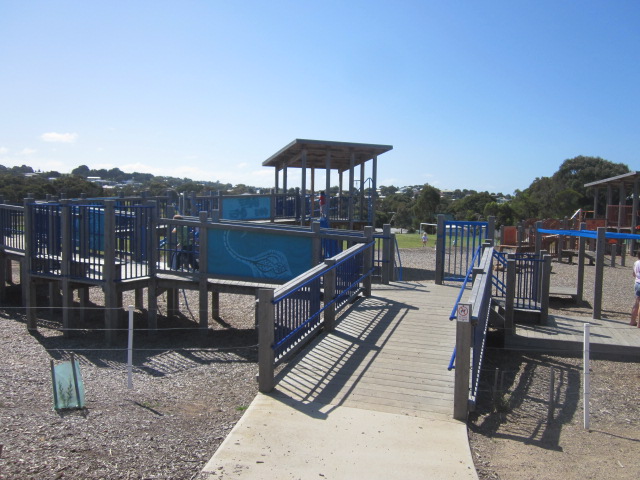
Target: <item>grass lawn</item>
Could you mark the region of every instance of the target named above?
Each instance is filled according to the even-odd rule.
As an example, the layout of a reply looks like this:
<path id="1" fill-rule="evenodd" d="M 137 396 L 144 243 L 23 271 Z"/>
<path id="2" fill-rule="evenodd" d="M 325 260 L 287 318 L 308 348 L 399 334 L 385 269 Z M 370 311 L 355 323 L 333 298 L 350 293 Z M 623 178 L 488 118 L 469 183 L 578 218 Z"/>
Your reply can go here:
<path id="1" fill-rule="evenodd" d="M 422 248 L 421 234 L 418 233 L 408 234 L 396 234 L 397 244 L 398 242 L 398 248 Z M 433 248 L 435 244 L 436 235 L 428 235 L 428 241 L 427 246 Z"/>

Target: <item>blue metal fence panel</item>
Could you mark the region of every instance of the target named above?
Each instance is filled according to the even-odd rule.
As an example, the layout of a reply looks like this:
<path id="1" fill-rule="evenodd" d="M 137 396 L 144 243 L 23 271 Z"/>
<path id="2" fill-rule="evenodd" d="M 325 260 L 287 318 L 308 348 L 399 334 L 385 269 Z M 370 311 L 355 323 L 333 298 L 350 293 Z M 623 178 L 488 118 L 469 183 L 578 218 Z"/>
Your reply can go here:
<path id="1" fill-rule="evenodd" d="M 352 256 L 336 265 L 336 299 L 337 309 L 342 308 L 349 300 L 352 296 L 356 294 L 359 288 L 359 280 L 361 276 L 363 261 L 363 252 Z"/>
<path id="2" fill-rule="evenodd" d="M 322 319 L 321 314 L 321 277 L 317 276 L 296 290 L 279 299 L 275 302 L 275 322 L 274 351 L 276 359 L 280 357 L 320 325 Z"/>
<path id="3" fill-rule="evenodd" d="M 9 205 L 0 205 L 0 246 L 18 252 L 24 252 L 25 248 L 24 227 L 24 207 Z"/>
<path id="4" fill-rule="evenodd" d="M 32 228 L 30 233 L 29 231 L 31 246 L 31 272 L 35 274 L 60 276 L 62 273 L 61 264 L 62 242 L 61 219 L 61 204 L 35 204 L 30 211 Z"/>
<path id="5" fill-rule="evenodd" d="M 445 281 L 463 281 L 470 266 L 471 262 L 478 247 L 487 239 L 488 233 L 488 222 L 460 221 L 445 221 L 444 225 L 445 229 L 444 235 L 442 236 L 440 248 L 444 250 L 444 273 L 443 277 Z"/>
<path id="6" fill-rule="evenodd" d="M 515 308 L 530 310 L 538 310 L 540 307 L 541 281 L 544 261 L 539 255 L 532 253 L 514 253 L 510 254 L 498 252 L 494 252 L 494 257 L 495 266 L 492 280 L 493 288 L 493 296 L 497 298 L 506 298 L 507 270 L 507 259 L 511 254 L 515 260 L 516 279 L 515 284 L 514 304 Z"/>

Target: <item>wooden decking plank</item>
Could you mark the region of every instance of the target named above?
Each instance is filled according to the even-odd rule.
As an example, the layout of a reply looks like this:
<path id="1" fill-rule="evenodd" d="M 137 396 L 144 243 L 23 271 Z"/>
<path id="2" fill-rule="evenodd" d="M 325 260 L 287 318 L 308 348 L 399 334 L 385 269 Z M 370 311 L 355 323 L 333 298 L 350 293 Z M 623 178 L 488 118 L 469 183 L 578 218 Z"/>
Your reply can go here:
<path id="1" fill-rule="evenodd" d="M 338 322 L 336 331 L 321 339 L 288 369 L 278 386 L 278 391 L 306 401 L 316 401 L 391 412 L 410 412 L 422 414 L 452 414 L 454 372 L 448 371 L 447 367 L 455 342 L 455 322 L 450 322 L 448 318 L 458 293 L 458 289 L 444 288 L 429 284 L 427 288 L 408 289 L 388 287 L 374 290 L 372 297 L 363 300 Z"/>

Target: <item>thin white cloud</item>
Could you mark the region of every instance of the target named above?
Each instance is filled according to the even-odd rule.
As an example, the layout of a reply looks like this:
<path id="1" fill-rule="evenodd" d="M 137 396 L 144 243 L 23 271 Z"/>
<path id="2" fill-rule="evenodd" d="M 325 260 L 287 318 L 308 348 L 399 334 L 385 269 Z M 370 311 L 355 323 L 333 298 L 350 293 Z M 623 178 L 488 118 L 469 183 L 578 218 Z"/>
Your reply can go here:
<path id="1" fill-rule="evenodd" d="M 9 149 L 5 147 L 0 147 L 0 155 L 4 155 L 9 153 Z"/>
<path id="2" fill-rule="evenodd" d="M 21 155 L 31 155 L 36 153 L 38 151 L 35 149 L 29 148 L 25 148 L 18 153 Z"/>
<path id="3" fill-rule="evenodd" d="M 78 133 L 65 133 L 49 132 L 41 135 L 40 139 L 46 142 L 65 143 L 74 143 L 78 137 Z"/>

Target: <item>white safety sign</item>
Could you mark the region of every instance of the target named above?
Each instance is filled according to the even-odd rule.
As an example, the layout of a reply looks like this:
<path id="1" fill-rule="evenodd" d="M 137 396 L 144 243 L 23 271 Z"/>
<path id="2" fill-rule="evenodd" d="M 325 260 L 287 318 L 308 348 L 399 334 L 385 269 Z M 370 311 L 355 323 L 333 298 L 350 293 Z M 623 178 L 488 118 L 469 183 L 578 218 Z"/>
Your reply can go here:
<path id="1" fill-rule="evenodd" d="M 459 304 L 457 308 L 457 320 L 460 322 L 470 322 L 470 306 L 467 304 Z"/>

